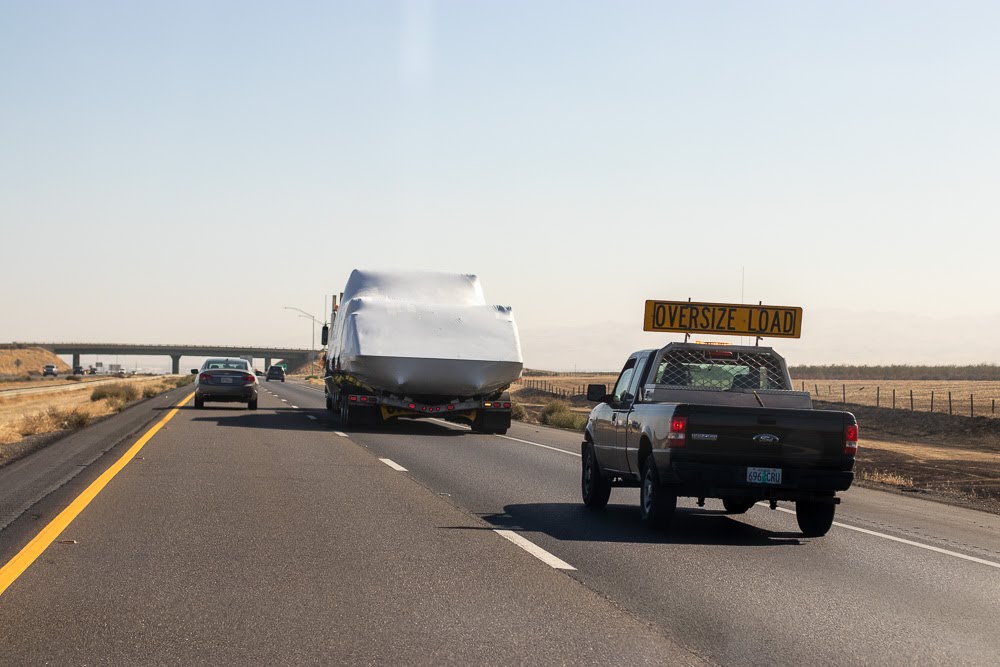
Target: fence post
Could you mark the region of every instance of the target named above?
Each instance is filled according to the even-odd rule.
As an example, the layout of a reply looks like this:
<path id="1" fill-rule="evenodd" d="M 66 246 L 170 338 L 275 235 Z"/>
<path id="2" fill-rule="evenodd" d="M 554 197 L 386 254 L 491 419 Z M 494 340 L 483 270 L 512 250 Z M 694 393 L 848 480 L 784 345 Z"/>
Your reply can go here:
<path id="1" fill-rule="evenodd" d="M 948 393 L 948 397 L 949 415 L 953 415 L 952 406 L 952 393 L 950 390 Z"/>
<path id="2" fill-rule="evenodd" d="M 805 389 L 805 385 L 804 381 L 802 381 L 801 385 L 801 389 L 803 392 L 807 391 Z"/>
<path id="3" fill-rule="evenodd" d="M 846 403 L 846 384 L 842 384 L 842 401 L 845 405 Z"/>
<path id="4" fill-rule="evenodd" d="M 894 387 L 892 390 L 892 409 L 895 410 L 896 406 L 896 390 Z"/>
<path id="5" fill-rule="evenodd" d="M 970 394 L 970 417 L 974 417 L 974 394 Z"/>
<path id="6" fill-rule="evenodd" d="M 996 400 L 994 399 L 992 399 L 991 408 L 991 414 L 995 414 L 995 406 Z"/>
<path id="7" fill-rule="evenodd" d="M 930 412 L 934 412 L 934 401 L 935 393 L 932 389 L 931 394 Z"/>
<path id="8" fill-rule="evenodd" d="M 914 411 L 914 398 L 913 391 L 914 390 L 910 389 L 910 400 L 911 412 Z"/>
<path id="9" fill-rule="evenodd" d="M 877 386 L 876 391 L 876 407 L 880 407 L 880 386 Z"/>
<path id="10" fill-rule="evenodd" d="M 818 388 L 818 384 L 814 384 L 814 387 L 815 393 L 818 397 L 819 393 Z"/>

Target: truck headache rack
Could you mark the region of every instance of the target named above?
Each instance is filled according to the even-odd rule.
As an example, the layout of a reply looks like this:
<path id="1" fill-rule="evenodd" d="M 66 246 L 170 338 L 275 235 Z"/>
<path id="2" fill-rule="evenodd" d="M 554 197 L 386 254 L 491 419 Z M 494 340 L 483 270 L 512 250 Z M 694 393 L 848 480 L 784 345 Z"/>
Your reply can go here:
<path id="1" fill-rule="evenodd" d="M 665 351 L 651 379 L 653 384 L 699 389 L 724 390 L 790 390 L 786 383 L 784 371 L 779 357 L 765 348 L 749 348 L 745 350 L 719 349 L 708 345 L 691 348 L 669 349 Z"/>

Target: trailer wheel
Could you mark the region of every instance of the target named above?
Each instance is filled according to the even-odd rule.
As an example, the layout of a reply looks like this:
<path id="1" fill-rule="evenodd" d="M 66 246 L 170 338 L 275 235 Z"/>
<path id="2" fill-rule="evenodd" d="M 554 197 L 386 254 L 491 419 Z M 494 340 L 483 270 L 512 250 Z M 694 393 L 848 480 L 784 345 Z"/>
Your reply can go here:
<path id="1" fill-rule="evenodd" d="M 596 510 L 605 508 L 610 498 L 611 488 L 610 483 L 601 473 L 592 444 L 587 443 L 584 448 L 582 459 L 581 480 L 581 489 L 584 506 Z"/>
<path id="2" fill-rule="evenodd" d="M 796 516 L 797 522 L 804 536 L 809 537 L 820 537 L 825 535 L 831 527 L 834 519 L 836 506 L 832 503 L 798 500 L 796 504 Z"/>
<path id="3" fill-rule="evenodd" d="M 332 412 L 336 411 L 335 405 L 331 395 L 327 393 L 325 397 L 326 410 Z"/>
<path id="4" fill-rule="evenodd" d="M 651 454 L 646 457 L 643 466 L 640 491 L 640 517 L 643 522 L 650 527 L 665 528 L 669 523 L 676 508 L 677 496 L 669 491 L 660 481 L 658 473 L 653 456 Z"/>
<path id="5" fill-rule="evenodd" d="M 734 514 L 744 514 L 756 504 L 756 500 L 730 496 L 722 498 L 723 505 L 727 513 Z"/>

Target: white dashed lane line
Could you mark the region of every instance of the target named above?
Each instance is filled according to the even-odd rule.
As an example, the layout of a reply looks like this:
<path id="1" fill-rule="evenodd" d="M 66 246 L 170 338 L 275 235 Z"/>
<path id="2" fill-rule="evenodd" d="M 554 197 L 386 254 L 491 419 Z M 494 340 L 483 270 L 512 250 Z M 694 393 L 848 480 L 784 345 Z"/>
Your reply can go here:
<path id="1" fill-rule="evenodd" d="M 379 460 L 394 470 L 401 472 L 407 472 L 407 469 L 401 466 L 390 459 L 386 458 L 380 458 Z"/>
<path id="2" fill-rule="evenodd" d="M 347 437 L 349 436 L 345 433 L 338 431 L 334 431 L 335 435 L 342 437 Z"/>
<path id="3" fill-rule="evenodd" d="M 318 418 L 313 415 L 305 415 L 310 419 L 316 421 L 317 419 Z"/>
<path id="4" fill-rule="evenodd" d="M 524 550 L 555 569 L 568 570 L 575 570 L 577 569 L 564 561 L 513 531 L 500 529 L 494 529 L 496 533 Z"/>

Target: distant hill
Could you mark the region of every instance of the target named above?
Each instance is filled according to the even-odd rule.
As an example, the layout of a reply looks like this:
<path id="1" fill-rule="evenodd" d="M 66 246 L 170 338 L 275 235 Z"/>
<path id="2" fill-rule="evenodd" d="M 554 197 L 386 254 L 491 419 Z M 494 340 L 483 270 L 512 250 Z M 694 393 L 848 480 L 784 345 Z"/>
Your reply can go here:
<path id="1" fill-rule="evenodd" d="M 31 372 L 40 373 L 46 364 L 55 364 L 60 373 L 69 373 L 72 369 L 53 352 L 38 347 L 15 347 L 9 345 L 0 347 L 0 375 L 23 375 Z M 15 363 L 18 358 L 22 363 L 19 368 Z"/>
<path id="2" fill-rule="evenodd" d="M 963 366 L 922 366 L 900 365 L 876 366 L 829 365 L 823 366 L 793 366 L 788 368 L 793 380 L 866 380 L 878 379 L 893 380 L 941 380 L 996 381 L 1000 380 L 1000 366 L 992 364 L 980 364 Z"/>

